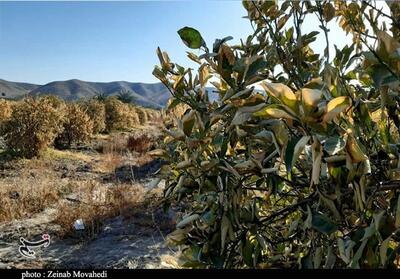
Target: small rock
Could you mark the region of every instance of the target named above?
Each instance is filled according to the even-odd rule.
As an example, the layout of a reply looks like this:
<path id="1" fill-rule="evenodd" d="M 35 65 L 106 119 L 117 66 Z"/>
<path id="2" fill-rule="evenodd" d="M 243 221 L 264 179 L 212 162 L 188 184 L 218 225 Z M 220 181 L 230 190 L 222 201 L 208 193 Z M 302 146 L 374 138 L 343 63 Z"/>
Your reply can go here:
<path id="1" fill-rule="evenodd" d="M 73 227 L 74 225 L 75 230 L 84 230 L 85 228 L 84 223 L 82 219 L 79 219 L 75 221 Z"/>

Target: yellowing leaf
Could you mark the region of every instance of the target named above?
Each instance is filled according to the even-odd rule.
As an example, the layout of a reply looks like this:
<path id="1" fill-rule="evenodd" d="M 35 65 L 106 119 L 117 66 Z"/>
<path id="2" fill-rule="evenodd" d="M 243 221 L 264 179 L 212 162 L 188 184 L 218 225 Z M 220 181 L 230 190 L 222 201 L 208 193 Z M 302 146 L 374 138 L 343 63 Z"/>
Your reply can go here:
<path id="1" fill-rule="evenodd" d="M 294 120 L 296 118 L 287 112 L 285 110 L 282 106 L 276 105 L 271 105 L 267 107 L 254 113 L 254 116 L 256 116 L 264 118 L 281 118 L 290 119 Z"/>
<path id="2" fill-rule="evenodd" d="M 346 149 L 350 156 L 352 163 L 358 163 L 363 161 L 368 160 L 368 158 L 361 149 L 356 139 L 351 135 L 349 135 L 347 139 Z"/>
<path id="3" fill-rule="evenodd" d="M 203 88 L 204 87 L 211 76 L 209 72 L 209 68 L 208 67 L 206 64 L 203 64 L 199 69 L 199 76 L 200 84 Z"/>
<path id="4" fill-rule="evenodd" d="M 322 146 L 316 139 L 312 145 L 312 164 L 313 162 L 312 172 L 311 185 L 314 185 L 319 184 L 319 180 L 321 171 L 322 149 Z"/>
<path id="5" fill-rule="evenodd" d="M 322 98 L 322 91 L 317 89 L 314 89 L 305 88 L 301 89 L 302 100 L 303 104 L 307 107 L 313 107 L 317 106 L 317 105 Z"/>
<path id="6" fill-rule="evenodd" d="M 346 146 L 349 154 L 353 163 L 358 163 L 367 160 L 368 158 L 361 149 L 355 138 L 351 135 L 350 134 L 347 140 L 347 144 Z"/>
<path id="7" fill-rule="evenodd" d="M 328 102 L 327 106 L 327 110 L 323 118 L 324 123 L 325 122 L 329 122 L 333 119 L 339 114 L 347 108 L 348 108 L 351 102 L 350 98 L 345 96 L 341 96 L 336 98 Z"/>
<path id="8" fill-rule="evenodd" d="M 289 108 L 293 110 L 297 110 L 297 98 L 296 96 L 289 87 L 281 83 L 268 83 L 264 82 L 261 84 L 265 91 L 271 96 L 279 100 L 284 104 L 288 106 Z"/>

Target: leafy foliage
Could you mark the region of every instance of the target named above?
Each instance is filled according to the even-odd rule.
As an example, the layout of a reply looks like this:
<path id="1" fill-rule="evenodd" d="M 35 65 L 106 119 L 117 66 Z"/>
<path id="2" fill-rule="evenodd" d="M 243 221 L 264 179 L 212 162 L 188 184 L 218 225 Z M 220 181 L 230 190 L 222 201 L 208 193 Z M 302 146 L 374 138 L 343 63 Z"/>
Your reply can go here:
<path id="1" fill-rule="evenodd" d="M 170 242 L 182 246 L 182 264 L 186 267 L 255 267 L 259 268 L 280 267 L 319 268 L 350 267 L 391 267 L 398 265 L 400 246 L 400 216 L 399 103 L 400 47 L 397 16 L 382 13 L 372 2 L 311 1 L 242 1 L 255 31 L 238 45 L 228 45 L 229 37 L 216 40 L 210 52 L 197 29 L 184 27 L 178 33 L 188 47 L 203 50 L 203 54 L 199 56 L 189 51 L 188 57 L 200 65 L 197 73 L 171 62 L 165 51 L 157 50 L 161 65 L 155 67 L 153 74 L 169 88 L 173 95 L 169 108 L 181 105 L 186 108 L 182 116 L 174 121 L 175 125 L 167 127 L 164 149 L 150 152 L 170 162 L 162 170 L 166 183 L 165 195 L 167 202 L 180 201 L 187 211 L 174 232 L 169 235 Z M 331 57 L 328 23 L 336 19 L 342 29 L 353 36 L 353 44 L 342 49 L 335 48 L 335 56 Z M 304 34 L 302 24 L 305 18 L 316 16 L 320 22 L 319 30 Z M 221 98 L 210 103 L 205 86 L 211 82 Z M 323 54 L 314 53 L 311 44 L 319 38 L 327 44 Z M 392 33 L 388 32 L 383 16 L 391 22 Z M 391 12 L 398 11 L 396 3 L 391 3 Z M 256 90 L 260 85 L 264 91 Z"/>

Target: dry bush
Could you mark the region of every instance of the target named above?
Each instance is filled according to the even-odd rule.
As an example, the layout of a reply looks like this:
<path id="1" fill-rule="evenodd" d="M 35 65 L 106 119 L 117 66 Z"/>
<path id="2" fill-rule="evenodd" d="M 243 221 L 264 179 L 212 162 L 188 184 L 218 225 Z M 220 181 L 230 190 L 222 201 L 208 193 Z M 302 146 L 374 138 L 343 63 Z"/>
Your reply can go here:
<path id="1" fill-rule="evenodd" d="M 153 145 L 153 141 L 150 137 L 145 134 L 140 134 L 142 135 L 133 135 L 128 137 L 126 147 L 129 151 L 134 151 L 139 153 L 143 153 L 147 152 L 151 149 Z"/>
<path id="2" fill-rule="evenodd" d="M 58 208 L 58 212 L 55 219 L 55 223 L 60 225 L 62 229 L 60 232 L 61 235 L 66 235 L 74 232 L 73 224 L 77 219 L 82 219 L 85 227 L 83 236 L 89 238 L 93 238 L 99 231 L 104 220 L 119 215 L 126 216 L 131 208 L 138 206 L 143 201 L 144 195 L 144 189 L 140 186 L 128 184 L 120 185 L 115 185 L 112 187 L 90 181 L 76 185 L 75 192 L 77 197 L 72 203 L 66 200 L 62 202 Z"/>
<path id="3" fill-rule="evenodd" d="M 13 111 L 10 119 L 5 123 L 3 131 L 5 141 L 8 148 L 15 151 L 24 157 L 30 158 L 38 155 L 50 145 L 62 130 L 62 126 L 64 115 L 61 103 L 56 104 L 54 98 L 43 97 L 37 99 L 27 98 L 15 105 L 15 109 Z"/>
<path id="4" fill-rule="evenodd" d="M 2 128 L 5 122 L 9 120 L 11 116 L 13 107 L 9 101 L 2 99 L 0 99 L 0 135 L 3 133 Z"/>
<path id="5" fill-rule="evenodd" d="M 79 105 L 71 103 L 66 106 L 65 113 L 65 118 L 63 124 L 63 130 L 56 139 L 56 144 L 59 146 L 65 145 L 70 147 L 72 143 L 84 142 L 88 140 L 92 134 L 93 128 L 93 123 L 88 115 L 81 109 Z"/>
<path id="6" fill-rule="evenodd" d="M 131 117 L 131 112 L 130 105 L 124 103 L 117 99 L 112 97 L 107 99 L 105 103 L 106 119 L 106 131 L 108 132 L 120 130 L 125 130 L 131 128 L 134 124 Z"/>
<path id="7" fill-rule="evenodd" d="M 129 127 L 134 127 L 140 124 L 140 121 L 138 112 L 138 108 L 133 105 L 129 104 L 127 104 L 127 105 L 129 109 L 129 117 L 128 115 L 129 123 Z"/>
<path id="8" fill-rule="evenodd" d="M 102 144 L 99 149 L 99 153 L 100 152 L 104 154 L 114 153 L 118 154 L 122 154 L 126 153 L 126 144 L 128 136 L 127 134 L 123 133 L 116 133 L 112 135 L 111 135 L 109 139 Z"/>
<path id="9" fill-rule="evenodd" d="M 42 175 L 38 176 L 31 173 L 23 172 L 16 177 L 2 180 L 0 182 L 0 222 L 9 221 L 29 216 L 34 213 L 38 213 L 57 202 L 63 192 L 68 191 L 68 185 L 64 185 L 57 180 L 53 173 L 40 168 L 40 164 L 37 164 L 38 170 Z"/>
<path id="10" fill-rule="evenodd" d="M 54 108 L 61 110 L 65 109 L 66 103 L 65 101 L 58 97 L 53 95 L 43 95 L 45 96 L 41 96 L 39 99 L 46 102 L 52 106 Z"/>
<path id="11" fill-rule="evenodd" d="M 2 122 L 6 121 L 11 117 L 12 111 L 12 106 L 11 102 L 3 99 L 0 99 L 0 122 Z"/>
<path id="12" fill-rule="evenodd" d="M 141 108 L 137 108 L 137 113 L 139 117 L 139 121 L 141 125 L 146 124 L 148 121 L 148 117 L 145 109 Z"/>
<path id="13" fill-rule="evenodd" d="M 104 103 L 99 101 L 95 99 L 91 99 L 81 104 L 81 106 L 90 118 L 93 123 L 93 133 L 96 134 L 100 133 L 104 131 L 106 127 L 106 121 L 105 123 L 106 116 L 106 112 Z"/>

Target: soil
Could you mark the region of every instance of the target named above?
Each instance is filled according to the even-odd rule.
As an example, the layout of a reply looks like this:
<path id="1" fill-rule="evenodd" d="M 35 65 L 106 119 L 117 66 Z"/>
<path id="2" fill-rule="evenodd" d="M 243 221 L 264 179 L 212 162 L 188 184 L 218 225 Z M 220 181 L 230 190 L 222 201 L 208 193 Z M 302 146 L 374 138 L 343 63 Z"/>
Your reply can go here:
<path id="1" fill-rule="evenodd" d="M 16 220 L 0 223 L 0 268 L 124 268 L 174 268 L 177 252 L 165 245 L 165 238 L 174 226 L 176 217 L 175 211 L 171 210 L 165 213 L 161 209 L 145 212 L 141 212 L 126 216 L 117 216 L 104 220 L 98 230 L 89 239 L 87 235 L 83 236 L 79 230 L 67 235 L 61 235 L 62 228 L 55 221 L 57 214 L 57 203 L 40 212 Z M 152 185 L 151 180 L 163 162 L 156 160 L 151 160 L 142 164 L 137 163 L 135 157 L 130 154 L 124 157 L 119 166 L 107 173 L 98 170 L 98 164 L 103 160 L 93 146 L 100 143 L 96 142 L 87 147 L 81 147 L 68 151 L 86 158 L 81 160 L 65 158 L 51 159 L 51 163 L 43 166 L 57 177 L 56 182 L 71 181 L 75 182 L 93 180 L 111 187 L 117 183 L 131 181 L 143 186 L 145 193 L 155 189 L 150 189 L 148 185 Z M 31 248 L 35 253 L 35 258 L 27 258 L 19 253 L 20 240 L 21 236 L 28 241 L 40 241 L 43 234 L 50 234 L 51 244 L 47 247 L 37 247 Z M 9 183 L 18 177 L 23 170 L 19 163 L 3 161 L 0 157 L 0 182 Z M 32 167 L 29 171 L 32 177 L 45 175 L 42 167 L 37 169 Z M 64 201 L 73 202 L 76 198 L 73 193 L 68 193 L 63 197 Z M 10 193 L 10 198 L 18 199 L 19 193 Z M 156 187 L 164 187 L 162 182 Z"/>

